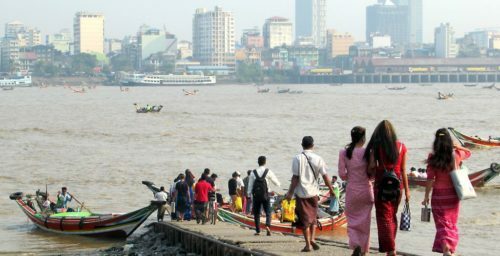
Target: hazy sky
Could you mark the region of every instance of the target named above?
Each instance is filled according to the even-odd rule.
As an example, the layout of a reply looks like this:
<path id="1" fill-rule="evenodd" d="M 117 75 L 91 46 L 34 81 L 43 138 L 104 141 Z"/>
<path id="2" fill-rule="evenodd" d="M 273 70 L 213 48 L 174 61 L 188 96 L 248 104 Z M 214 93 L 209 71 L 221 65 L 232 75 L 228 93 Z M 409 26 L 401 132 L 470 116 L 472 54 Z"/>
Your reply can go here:
<path id="1" fill-rule="evenodd" d="M 191 40 L 191 23 L 193 14 L 196 8 L 203 7 L 211 10 L 216 5 L 220 6 L 225 10 L 233 12 L 235 17 L 236 31 L 238 39 L 242 29 L 257 26 L 261 28 L 266 18 L 273 16 L 281 16 L 289 18 L 293 21 L 294 15 L 294 0 L 13 0 L 0 0 L 0 23 L 2 27 L 1 35 L 3 35 L 3 23 L 14 20 L 19 20 L 27 25 L 38 27 L 44 35 L 56 32 L 63 28 L 72 28 L 72 24 L 74 13 L 81 10 L 102 12 L 105 16 L 105 33 L 107 38 L 121 38 L 125 35 L 135 34 L 141 24 L 146 24 L 160 28 L 166 27 L 169 32 L 176 34 L 179 39 Z M 487 27 L 500 27 L 500 16 L 497 12 L 500 8 L 500 0 L 424 0 L 424 41 L 429 42 L 433 41 L 433 29 L 442 22 L 450 22 L 457 32 L 457 36 L 462 36 L 464 32 Z M 356 40 L 364 40 L 365 28 L 365 6 L 378 2 L 375 0 L 327 0 L 327 27 L 354 34 Z"/>

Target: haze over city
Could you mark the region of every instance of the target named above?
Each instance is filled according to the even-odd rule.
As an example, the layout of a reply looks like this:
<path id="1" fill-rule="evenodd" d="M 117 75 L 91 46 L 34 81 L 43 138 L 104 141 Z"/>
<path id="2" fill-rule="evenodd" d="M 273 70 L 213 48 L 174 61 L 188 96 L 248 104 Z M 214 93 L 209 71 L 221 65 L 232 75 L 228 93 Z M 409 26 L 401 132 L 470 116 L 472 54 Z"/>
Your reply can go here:
<path id="1" fill-rule="evenodd" d="M 227 11 L 233 12 L 235 19 L 235 31 L 238 39 L 242 30 L 256 26 L 261 28 L 266 18 L 273 16 L 282 16 L 294 21 L 295 11 L 293 0 L 255 0 L 251 1 L 239 0 L 215 0 L 161 1 L 145 0 L 140 2 L 132 0 L 113 0 L 103 1 L 97 0 L 75 1 L 50 1 L 20 0 L 15 2 L 3 1 L 0 10 L 0 25 L 14 20 L 18 20 L 28 25 L 36 27 L 45 35 L 57 32 L 63 28 L 72 28 L 74 15 L 79 10 L 101 12 L 105 15 L 105 37 L 110 38 L 121 38 L 126 35 L 135 34 L 140 25 L 145 24 L 161 28 L 165 25 L 166 29 L 182 40 L 191 40 L 192 29 L 191 25 L 194 12 L 196 8 L 203 8 L 212 9 L 216 4 Z M 489 28 L 499 26 L 500 18 L 493 10 L 500 10 L 500 1 L 482 0 L 471 1 L 459 0 L 442 0 L 436 1 L 424 0 L 423 19 L 424 42 L 433 42 L 434 28 L 443 22 L 450 22 L 456 31 L 457 36 L 461 36 L 466 32 L 481 28 Z M 357 41 L 365 41 L 365 16 L 366 6 L 377 3 L 377 0 L 357 0 L 353 1 L 327 0 L 327 27 L 353 34 Z"/>

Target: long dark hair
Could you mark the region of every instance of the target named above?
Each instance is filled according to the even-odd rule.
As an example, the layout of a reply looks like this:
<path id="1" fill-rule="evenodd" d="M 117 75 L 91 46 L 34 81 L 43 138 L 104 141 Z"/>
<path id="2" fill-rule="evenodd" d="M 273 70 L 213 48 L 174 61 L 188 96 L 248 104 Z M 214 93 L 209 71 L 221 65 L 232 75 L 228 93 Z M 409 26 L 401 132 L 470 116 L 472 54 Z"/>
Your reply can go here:
<path id="1" fill-rule="evenodd" d="M 359 126 L 355 126 L 357 127 L 352 128 L 351 133 L 351 143 L 347 145 L 346 146 L 346 157 L 347 155 L 348 159 L 352 159 L 352 157 L 353 151 L 356 145 L 356 144 L 365 139 L 366 128 Z"/>
<path id="2" fill-rule="evenodd" d="M 447 172 L 452 170 L 454 168 L 453 149 L 453 142 L 450 134 L 446 128 L 441 128 L 436 131 L 435 138 L 433 145 L 433 152 L 428 160 L 427 159 L 427 164 L 439 170 Z"/>
<path id="3" fill-rule="evenodd" d="M 188 186 L 192 187 L 195 181 L 195 177 L 189 169 L 186 169 L 185 172 L 186 180 L 185 180 L 188 185 Z"/>
<path id="4" fill-rule="evenodd" d="M 379 161 L 381 158 L 380 151 L 383 150 L 385 158 L 383 160 L 389 161 L 383 164 L 392 164 L 396 163 L 399 156 L 399 151 L 397 148 L 397 136 L 394 128 L 392 124 L 387 120 L 382 120 L 377 126 L 374 131 L 368 144 L 364 155 L 365 160 L 369 161 L 370 156 L 370 152 L 373 151 L 375 160 Z"/>

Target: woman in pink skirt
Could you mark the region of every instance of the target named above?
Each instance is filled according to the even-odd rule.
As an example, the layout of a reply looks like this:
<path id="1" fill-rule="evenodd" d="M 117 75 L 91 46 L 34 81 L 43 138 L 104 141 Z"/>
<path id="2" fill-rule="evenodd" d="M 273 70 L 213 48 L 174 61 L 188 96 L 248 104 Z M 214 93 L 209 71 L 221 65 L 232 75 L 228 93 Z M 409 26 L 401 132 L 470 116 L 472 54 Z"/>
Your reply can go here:
<path id="1" fill-rule="evenodd" d="M 447 129 L 441 128 L 436 132 L 433 147 L 433 152 L 428 156 L 427 163 L 427 185 L 425 193 L 425 197 L 422 203 L 424 205 L 428 205 L 430 192 L 432 191 L 431 207 L 436 228 L 436 234 L 432 251 L 441 253 L 445 256 L 451 256 L 455 253 L 459 238 L 457 224 L 459 213 L 459 201 L 450 176 L 450 172 L 464 160 L 470 157 L 470 151 L 454 143 Z"/>
<path id="2" fill-rule="evenodd" d="M 365 140 L 365 128 L 357 126 L 351 130 L 351 137 L 352 141 L 346 148 L 340 151 L 338 167 L 339 169 L 339 175 L 343 180 L 347 181 L 345 209 L 347 219 L 349 242 L 349 247 L 354 250 L 353 255 L 365 255 L 369 249 L 370 231 L 371 215 L 374 199 L 372 184 L 367 174 L 367 161 L 363 158 L 365 151 L 363 147 Z"/>

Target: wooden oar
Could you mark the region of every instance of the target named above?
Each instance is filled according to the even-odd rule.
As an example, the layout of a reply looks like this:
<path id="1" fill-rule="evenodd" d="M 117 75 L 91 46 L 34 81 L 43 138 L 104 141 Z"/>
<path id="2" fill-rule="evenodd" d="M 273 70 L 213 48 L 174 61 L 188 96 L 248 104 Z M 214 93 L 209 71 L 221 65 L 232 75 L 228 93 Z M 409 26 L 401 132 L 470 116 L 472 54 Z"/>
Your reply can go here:
<path id="1" fill-rule="evenodd" d="M 81 205 L 81 207 L 85 209 L 91 213 L 92 211 L 85 206 L 84 203 L 82 203 L 73 195 L 68 192 L 67 192 L 72 198 L 73 199 L 79 204 Z"/>

